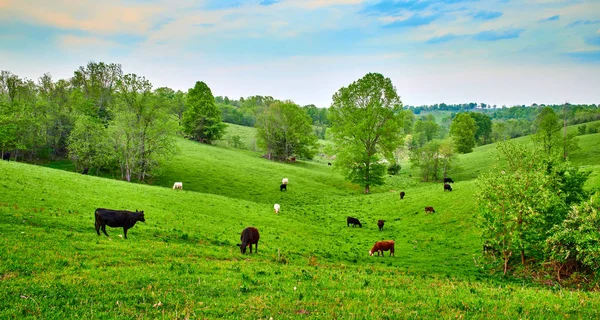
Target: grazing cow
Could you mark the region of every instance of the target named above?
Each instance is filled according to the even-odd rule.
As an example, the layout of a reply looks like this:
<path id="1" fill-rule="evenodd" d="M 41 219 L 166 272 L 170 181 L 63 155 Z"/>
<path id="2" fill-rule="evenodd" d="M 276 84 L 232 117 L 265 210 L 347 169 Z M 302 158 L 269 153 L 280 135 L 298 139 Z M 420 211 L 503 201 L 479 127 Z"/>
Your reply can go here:
<path id="1" fill-rule="evenodd" d="M 3 155 L 2 159 L 8 161 L 10 161 L 11 154 L 9 152 L 5 152 Z"/>
<path id="2" fill-rule="evenodd" d="M 444 191 L 449 190 L 447 191 L 452 191 L 452 186 L 451 188 L 450 184 L 446 183 L 444 185 Z"/>
<path id="3" fill-rule="evenodd" d="M 296 161 L 296 157 L 291 157 L 290 160 L 291 162 L 295 162 Z"/>
<path id="4" fill-rule="evenodd" d="M 362 224 L 361 223 L 358 219 L 351 217 L 347 217 L 347 226 L 349 227 L 350 224 L 354 225 L 352 226 L 355 227 L 357 225 L 362 228 Z"/>
<path id="5" fill-rule="evenodd" d="M 384 251 L 390 251 L 390 256 L 394 255 L 395 256 L 394 250 L 394 246 L 395 244 L 393 240 L 386 240 L 384 241 L 376 242 L 372 249 L 368 252 L 371 257 L 376 251 L 379 257 L 379 255 L 380 251 L 382 256 L 384 256 Z"/>
<path id="6" fill-rule="evenodd" d="M 328 166 L 332 166 L 333 165 L 329 162 L 328 161 Z"/>
<path id="7" fill-rule="evenodd" d="M 89 170 L 89 169 L 87 166 L 82 172 L 82 174 L 87 175 Z"/>
<path id="8" fill-rule="evenodd" d="M 405 193 L 406 192 L 402 191 L 400 193 L 400 199 L 403 199 L 405 195 Z"/>
<path id="9" fill-rule="evenodd" d="M 285 191 L 283 190 L 287 191 L 287 185 L 285 184 L 281 184 L 280 187 L 280 191 Z"/>
<path id="10" fill-rule="evenodd" d="M 435 213 L 435 211 L 433 207 L 425 207 L 425 213 L 426 213 L 430 212 Z"/>
<path id="11" fill-rule="evenodd" d="M 378 220 L 377 226 L 378 225 L 380 231 L 384 230 L 383 229 L 384 224 L 384 220 Z"/>
<path id="12" fill-rule="evenodd" d="M 138 211 L 134 212 L 122 210 L 114 210 L 102 208 L 98 208 L 95 212 L 95 227 L 98 235 L 100 235 L 99 229 L 102 229 L 103 233 L 108 236 L 106 229 L 106 225 L 114 228 L 117 227 L 123 227 L 124 231 L 124 238 L 127 239 L 127 230 L 131 228 L 135 225 L 137 221 L 145 222 L 144 211 Z"/>
<path id="13" fill-rule="evenodd" d="M 237 244 L 240 248 L 242 254 L 246 254 L 246 249 L 249 245 L 250 249 L 250 253 L 252 253 L 252 244 L 255 244 L 256 253 L 258 253 L 258 242 L 260 237 L 258 229 L 254 227 L 247 227 L 242 231 L 241 236 L 241 244 Z"/>
<path id="14" fill-rule="evenodd" d="M 288 184 L 288 178 L 283 178 L 282 180 L 282 184 Z"/>
<path id="15" fill-rule="evenodd" d="M 454 183 L 453 179 L 451 178 L 444 178 L 443 182 L 446 183 Z"/>
<path id="16" fill-rule="evenodd" d="M 280 210 L 280 206 L 279 204 L 275 204 L 274 207 L 275 213 L 278 214 Z"/>
<path id="17" fill-rule="evenodd" d="M 182 182 L 175 182 L 173 186 L 173 190 L 177 189 L 182 190 Z"/>

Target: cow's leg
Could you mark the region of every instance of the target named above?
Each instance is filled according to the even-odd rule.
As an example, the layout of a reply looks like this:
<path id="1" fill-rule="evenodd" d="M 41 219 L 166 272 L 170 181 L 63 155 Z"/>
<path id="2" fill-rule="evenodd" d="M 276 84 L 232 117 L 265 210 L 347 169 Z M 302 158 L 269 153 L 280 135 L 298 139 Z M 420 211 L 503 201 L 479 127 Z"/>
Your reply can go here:
<path id="1" fill-rule="evenodd" d="M 103 232 L 106 236 L 109 236 L 106 231 L 106 226 L 104 223 L 101 227 L 101 228 Z"/>
<path id="2" fill-rule="evenodd" d="M 256 243 L 255 252 L 258 253 L 258 242 Z"/>
<path id="3" fill-rule="evenodd" d="M 251 255 L 253 251 L 252 250 L 252 244 L 249 244 L 250 252 Z"/>
<path id="4" fill-rule="evenodd" d="M 98 235 L 99 237 L 100 235 L 100 228 L 101 224 L 97 219 L 95 222 L 95 228 Z"/>
<path id="5" fill-rule="evenodd" d="M 127 239 L 127 232 L 128 228 L 124 227 L 124 238 Z"/>

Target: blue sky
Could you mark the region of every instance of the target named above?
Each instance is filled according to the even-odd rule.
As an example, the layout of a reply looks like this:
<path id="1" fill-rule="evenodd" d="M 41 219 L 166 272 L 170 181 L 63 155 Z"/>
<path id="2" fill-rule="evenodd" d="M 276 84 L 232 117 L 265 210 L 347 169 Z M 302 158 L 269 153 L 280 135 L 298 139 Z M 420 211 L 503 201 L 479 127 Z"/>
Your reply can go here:
<path id="1" fill-rule="evenodd" d="M 101 2 L 94 0 L 0 0 L 0 68 L 34 80 L 49 71 L 55 79 L 72 77 L 74 70 L 90 61 L 120 62 L 125 72 L 146 76 L 156 87 L 165 86 L 186 91 L 200 80 L 207 83 L 215 95 L 225 95 L 235 99 L 252 95 L 269 95 L 279 99 L 290 99 L 301 105 L 312 103 L 321 107 L 329 106 L 334 92 L 371 72 L 379 72 L 392 79 L 403 102 L 410 105 L 475 102 L 509 106 L 536 103 L 600 103 L 600 1 L 564 0 L 199 0 L 106 0 Z"/>

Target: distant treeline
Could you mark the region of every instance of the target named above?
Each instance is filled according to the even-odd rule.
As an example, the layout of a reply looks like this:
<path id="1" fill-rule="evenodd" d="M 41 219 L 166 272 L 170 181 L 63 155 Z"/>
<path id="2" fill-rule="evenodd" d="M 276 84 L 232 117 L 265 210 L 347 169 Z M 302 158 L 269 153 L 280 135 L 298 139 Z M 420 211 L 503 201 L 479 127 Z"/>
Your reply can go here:
<path id="1" fill-rule="evenodd" d="M 221 111 L 223 121 L 229 123 L 252 127 L 256 124 L 257 118 L 263 109 L 269 106 L 277 100 L 270 96 L 258 96 L 242 97 L 238 100 L 233 100 L 225 96 L 216 96 L 215 101 L 217 106 Z M 315 105 L 311 104 L 302 107 L 311 119 L 316 134 L 320 139 L 325 139 L 326 127 L 330 125 L 327 116 L 328 112 L 328 108 L 317 108 Z"/>

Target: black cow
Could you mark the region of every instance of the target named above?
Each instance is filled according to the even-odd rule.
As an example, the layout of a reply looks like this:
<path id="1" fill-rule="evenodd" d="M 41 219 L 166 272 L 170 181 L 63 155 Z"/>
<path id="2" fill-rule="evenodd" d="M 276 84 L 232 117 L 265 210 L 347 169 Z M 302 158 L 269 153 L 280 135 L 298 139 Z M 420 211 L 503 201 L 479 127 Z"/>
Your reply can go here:
<path id="1" fill-rule="evenodd" d="M 405 193 L 406 192 L 402 191 L 400 193 L 400 198 L 403 199 L 405 195 Z"/>
<path id="2" fill-rule="evenodd" d="M 444 186 L 444 191 L 449 190 L 447 191 L 452 191 L 452 186 L 451 188 L 450 184 L 445 183 Z"/>
<path id="3" fill-rule="evenodd" d="M 384 230 L 383 229 L 384 224 L 384 220 L 378 220 L 377 226 L 378 225 L 380 231 Z"/>
<path id="4" fill-rule="evenodd" d="M 255 244 L 256 253 L 258 253 L 258 242 L 260 238 L 260 235 L 258 229 L 254 227 L 247 227 L 242 231 L 241 236 L 241 244 L 237 244 L 240 248 L 242 254 L 246 254 L 246 249 L 249 245 L 250 249 L 250 253 L 252 253 L 252 244 Z"/>
<path id="5" fill-rule="evenodd" d="M 333 165 L 329 162 L 328 161 L 328 166 L 329 166 Z"/>
<path id="6" fill-rule="evenodd" d="M 446 183 L 454 183 L 453 179 L 451 178 L 444 178 L 443 182 Z"/>
<path id="7" fill-rule="evenodd" d="M 362 224 L 361 223 L 358 219 L 351 217 L 347 217 L 347 225 L 349 228 L 350 224 L 352 224 L 354 228 L 357 225 L 362 228 Z"/>
<path id="8" fill-rule="evenodd" d="M 3 155 L 2 159 L 8 161 L 10 161 L 11 154 L 9 152 L 5 152 Z"/>
<path id="9" fill-rule="evenodd" d="M 135 225 L 137 221 L 145 222 L 144 211 L 138 211 L 134 212 L 122 210 L 115 210 L 103 208 L 98 208 L 95 212 L 95 227 L 98 235 L 100 235 L 99 229 L 102 229 L 103 233 L 108 236 L 106 229 L 106 225 L 114 228 L 117 227 L 123 227 L 124 231 L 124 238 L 127 239 L 127 230 L 131 228 Z"/>
<path id="10" fill-rule="evenodd" d="M 84 169 L 82 173 L 82 174 L 87 175 L 89 170 L 89 168 L 87 167 L 85 168 Z"/>
<path id="11" fill-rule="evenodd" d="M 285 191 L 283 190 L 287 191 L 287 185 L 285 184 L 281 184 L 280 187 L 280 191 Z"/>

